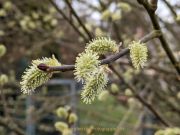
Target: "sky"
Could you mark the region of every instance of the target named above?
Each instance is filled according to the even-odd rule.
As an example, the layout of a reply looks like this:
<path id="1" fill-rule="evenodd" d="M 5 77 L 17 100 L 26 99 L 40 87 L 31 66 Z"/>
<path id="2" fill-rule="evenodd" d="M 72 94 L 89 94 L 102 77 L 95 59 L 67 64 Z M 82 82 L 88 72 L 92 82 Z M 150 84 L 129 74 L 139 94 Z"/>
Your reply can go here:
<path id="1" fill-rule="evenodd" d="M 163 2 L 163 0 L 159 0 L 158 3 L 158 8 L 156 12 L 156 13 L 160 18 L 161 16 L 161 19 L 168 22 L 172 22 L 173 21 L 173 17 L 172 17 L 171 13 L 167 7 Z M 100 20 L 101 15 L 97 12 L 95 12 L 91 14 L 91 17 L 95 20 Z M 176 5 L 174 4 L 180 5 L 180 0 L 168 0 L 166 1 L 170 2 L 171 5 Z M 56 2 L 60 8 L 64 7 L 64 5 L 63 1 L 56 0 Z M 98 0 L 91 0 L 90 2 L 94 5 L 98 6 Z M 73 5 L 75 9 L 78 9 L 79 4 L 76 3 L 75 0 L 74 1 Z M 177 14 L 180 14 L 180 10 L 175 12 L 177 12 Z M 112 10 L 113 9 L 113 5 L 111 5 Z"/>
<path id="2" fill-rule="evenodd" d="M 159 0 L 158 4 L 158 8 L 156 12 L 156 15 L 157 13 L 159 17 L 160 16 L 164 21 L 171 22 L 173 19 L 172 15 L 168 8 L 167 7 L 163 2 L 163 0 Z M 167 1 L 171 3 L 171 5 L 175 5 L 176 4 L 180 5 L 180 0 L 169 0 Z M 175 12 L 177 12 L 177 14 L 180 14 L 180 10 Z"/>

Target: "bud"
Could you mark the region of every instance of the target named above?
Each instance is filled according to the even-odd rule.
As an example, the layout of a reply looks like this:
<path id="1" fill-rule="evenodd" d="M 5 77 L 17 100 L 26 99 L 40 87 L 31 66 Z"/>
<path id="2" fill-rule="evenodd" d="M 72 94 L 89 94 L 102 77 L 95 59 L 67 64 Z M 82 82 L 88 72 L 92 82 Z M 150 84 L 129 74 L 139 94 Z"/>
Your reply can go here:
<path id="1" fill-rule="evenodd" d="M 133 75 L 132 73 L 134 72 L 133 69 L 134 68 L 129 68 L 126 70 L 127 71 L 123 73 L 124 78 L 126 81 L 130 81 L 132 79 Z M 136 71 L 138 71 L 137 69 Z"/>
<path id="2" fill-rule="evenodd" d="M 47 15 L 43 16 L 43 21 L 45 22 L 49 22 L 52 18 L 52 16 L 50 15 Z"/>
<path id="3" fill-rule="evenodd" d="M 31 20 L 30 22 L 29 20 L 27 24 L 30 29 L 35 29 L 36 27 L 36 23 L 35 22 Z"/>
<path id="4" fill-rule="evenodd" d="M 4 74 L 3 73 L 0 77 L 0 85 L 3 85 L 7 83 L 8 81 L 8 76 Z"/>
<path id="5" fill-rule="evenodd" d="M 128 100 L 129 107 L 130 106 L 136 106 L 138 108 L 142 108 L 143 107 L 141 103 L 142 102 L 140 102 L 136 99 L 132 97 L 131 96 Z"/>
<path id="6" fill-rule="evenodd" d="M 163 130 L 159 130 L 154 134 L 157 135 L 164 135 L 164 131 Z"/>
<path id="7" fill-rule="evenodd" d="M 104 90 L 98 95 L 98 100 L 101 101 L 106 101 L 110 95 L 109 92 L 110 91 Z"/>
<path id="8" fill-rule="evenodd" d="M 119 2 L 117 6 L 119 7 L 117 8 L 119 8 L 125 12 L 130 12 L 132 10 L 130 5 L 128 3 L 124 2 Z"/>
<path id="9" fill-rule="evenodd" d="M 50 7 L 49 10 L 50 13 L 53 14 L 57 12 L 55 8 L 54 7 Z"/>
<path id="10" fill-rule="evenodd" d="M 113 21 L 120 20 L 122 17 L 121 12 L 119 10 L 117 11 L 113 14 L 112 15 L 112 19 Z"/>
<path id="11" fill-rule="evenodd" d="M 37 12 L 32 12 L 32 18 L 37 19 L 39 19 L 40 16 L 39 15 Z"/>
<path id="12" fill-rule="evenodd" d="M 0 30 L 0 36 L 4 36 L 5 34 L 6 33 L 2 30 Z"/>
<path id="13" fill-rule="evenodd" d="M 131 90 L 130 89 L 126 89 L 125 91 L 125 95 L 128 96 L 132 96 L 133 94 Z"/>
<path id="14" fill-rule="evenodd" d="M 67 108 L 66 110 L 64 107 L 59 107 L 56 111 L 57 116 L 61 118 L 67 118 L 68 114 Z"/>
<path id="15" fill-rule="evenodd" d="M 68 129 L 63 130 L 62 135 L 73 135 L 72 130 L 71 131 L 68 127 Z"/>
<path id="16" fill-rule="evenodd" d="M 180 133 L 180 128 L 176 127 L 172 127 L 174 128 L 168 128 L 159 130 L 154 134 L 157 135 L 179 135 Z"/>
<path id="17" fill-rule="evenodd" d="M 69 123 L 75 123 L 78 119 L 77 115 L 75 113 L 71 113 L 69 116 Z"/>
<path id="18" fill-rule="evenodd" d="M 177 93 L 177 98 L 180 99 L 180 92 Z"/>
<path id="19" fill-rule="evenodd" d="M 23 30 L 27 30 L 28 29 L 27 26 L 27 21 L 25 19 L 21 19 L 23 20 L 20 20 L 20 25 Z"/>
<path id="20" fill-rule="evenodd" d="M 118 88 L 117 84 L 113 83 L 112 85 L 111 83 L 111 92 L 114 93 L 118 93 L 119 92 L 119 88 Z"/>
<path id="21" fill-rule="evenodd" d="M 90 127 L 86 129 L 86 131 L 87 135 L 92 135 L 94 128 L 95 127 L 91 125 Z"/>
<path id="22" fill-rule="evenodd" d="M 0 57 L 2 57 L 6 52 L 6 47 L 2 44 L 0 44 Z"/>
<path id="23" fill-rule="evenodd" d="M 56 130 L 60 131 L 61 132 L 62 132 L 67 129 L 68 129 L 68 125 L 64 122 L 56 122 L 55 125 Z"/>
<path id="24" fill-rule="evenodd" d="M 109 19 L 111 15 L 111 11 L 108 9 L 102 12 L 102 18 L 101 16 L 102 20 L 108 20 Z"/>
<path id="25" fill-rule="evenodd" d="M 0 9 L 0 17 L 5 17 L 7 14 L 5 10 L 4 9 Z"/>
<path id="26" fill-rule="evenodd" d="M 12 3 L 10 1 L 6 1 L 3 6 L 4 6 L 4 9 L 7 10 L 11 10 L 12 8 Z"/>
<path id="27" fill-rule="evenodd" d="M 54 27 L 57 26 L 58 23 L 57 19 L 52 19 L 50 23 L 50 25 Z"/>
<path id="28" fill-rule="evenodd" d="M 137 102 L 135 98 L 132 97 L 128 99 L 128 103 L 130 106 L 135 105 L 136 105 Z"/>

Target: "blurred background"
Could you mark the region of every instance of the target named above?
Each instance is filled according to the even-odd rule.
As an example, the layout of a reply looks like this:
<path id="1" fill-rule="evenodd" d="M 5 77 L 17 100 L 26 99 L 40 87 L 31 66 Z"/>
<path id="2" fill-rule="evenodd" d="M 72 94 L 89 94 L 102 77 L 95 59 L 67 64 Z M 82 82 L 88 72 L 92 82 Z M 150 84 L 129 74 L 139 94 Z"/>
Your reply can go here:
<path id="1" fill-rule="evenodd" d="M 74 128 L 73 133 L 75 135 L 153 135 L 157 130 L 165 128 L 159 120 L 153 113 L 132 94 L 124 80 L 132 85 L 138 94 L 157 111 L 162 118 L 168 123 L 174 127 L 180 126 L 180 79 L 174 68 L 169 60 L 158 39 L 153 39 L 147 43 L 149 52 L 148 55 L 148 61 L 144 69 L 140 71 L 136 71 L 132 65 L 128 54 L 115 62 L 111 65 L 121 74 L 121 79 L 114 73 L 109 73 L 109 80 L 107 88 L 108 92 L 89 105 L 82 103 L 80 95 L 82 84 L 77 82 L 74 78 L 73 71 L 63 72 L 54 75 L 52 79 L 46 84 L 38 88 L 33 94 L 28 96 L 21 93 L 20 84 L 21 76 L 32 60 L 44 57 L 51 57 L 53 53 L 59 61 L 64 64 L 74 64 L 77 55 L 83 51 L 87 43 L 96 37 L 110 37 L 118 43 L 122 42 L 121 49 L 126 48 L 134 40 L 139 40 L 153 30 L 151 21 L 145 9 L 135 0 L 39 0 L 0 0 L 0 44 L 7 49 L 1 49 L 1 54 L 4 50 L 4 55 L 0 58 L 0 77 L 1 84 L 0 88 L 1 92 L 0 103 L 0 135 L 61 135 L 62 133 L 54 128 L 55 123 L 63 120 L 57 116 L 56 110 L 60 107 L 69 107 L 71 112 L 75 113 L 79 119 L 72 125 L 68 125 Z M 180 60 L 180 0 L 158 0 L 158 7 L 155 13 L 162 30 L 164 36 L 171 50 L 178 61 Z M 1 76 L 5 74 L 5 79 Z"/>

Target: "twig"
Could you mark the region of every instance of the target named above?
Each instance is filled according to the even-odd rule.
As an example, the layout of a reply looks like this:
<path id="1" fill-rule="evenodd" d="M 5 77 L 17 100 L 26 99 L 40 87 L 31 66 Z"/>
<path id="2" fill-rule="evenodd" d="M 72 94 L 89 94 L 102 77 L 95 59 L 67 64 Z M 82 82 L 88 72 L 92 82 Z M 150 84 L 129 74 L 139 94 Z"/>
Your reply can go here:
<path id="1" fill-rule="evenodd" d="M 25 132 L 21 129 L 19 127 L 18 128 L 16 124 L 12 123 L 8 120 L 3 118 L 4 117 L 0 117 L 0 125 L 1 125 L 8 128 L 9 129 L 13 131 L 19 135 L 25 135 Z"/>
<path id="2" fill-rule="evenodd" d="M 120 33 L 118 25 L 113 21 L 112 22 L 112 18 L 109 18 L 112 24 L 113 29 L 116 35 L 118 42 L 122 42 L 123 40 Z M 106 5 L 101 1 L 99 1 L 100 4 L 102 8 L 101 12 L 104 12 L 102 11 L 106 10 L 107 6 L 108 5 Z"/>
<path id="3" fill-rule="evenodd" d="M 111 70 L 120 78 L 118 79 L 121 79 L 124 84 L 129 88 L 130 88 L 130 89 L 134 95 L 135 97 L 136 98 L 146 107 L 151 111 L 162 124 L 168 127 L 170 126 L 169 123 L 166 122 L 160 114 L 156 111 L 152 105 L 147 102 L 138 94 L 133 86 L 123 78 L 119 72 L 118 72 L 110 65 Z"/>
<path id="4" fill-rule="evenodd" d="M 53 0 L 49 0 L 54 7 L 62 16 L 73 28 L 87 43 L 88 39 L 82 34 L 81 30 L 80 32 L 79 29 L 75 26 L 74 22 L 73 24 L 72 22 L 64 13 L 60 8 L 59 10 L 59 8 Z"/>
<path id="5" fill-rule="evenodd" d="M 91 34 L 86 27 L 79 17 L 76 12 L 73 8 L 70 2 L 68 1 L 70 0 L 65 0 L 66 3 L 72 12 L 72 13 L 82 27 L 87 34 L 90 40 L 93 38 Z"/>
<path id="6" fill-rule="evenodd" d="M 38 67 L 41 70 L 49 72 L 58 71 L 64 72 L 67 71 L 71 71 L 75 69 L 75 66 L 74 65 L 70 65 L 54 66 L 48 66 L 42 63 L 43 64 L 39 64 Z M 101 59 L 100 65 L 109 64 L 115 61 L 121 57 L 129 53 L 129 49 L 127 48 L 125 49 L 124 49 L 118 53 L 115 54 L 102 60 Z M 145 42 L 143 43 L 147 42 L 152 39 L 155 38 L 159 37 L 161 34 L 160 35 L 159 31 L 154 31 L 145 36 L 139 41 L 141 42 Z"/>
<path id="7" fill-rule="evenodd" d="M 163 35 L 163 33 L 160 37 L 159 35 L 159 39 L 162 45 L 162 46 L 170 60 L 172 64 L 176 70 L 179 75 L 180 75 L 180 67 L 178 62 L 172 52 L 168 44 Z M 150 18 L 154 28 L 154 30 L 160 30 L 161 32 L 161 29 L 157 19 L 155 15 L 155 13 L 156 9 L 154 9 L 150 6 L 148 2 L 144 0 L 137 0 L 139 3 L 143 5 L 147 12 Z M 157 1 L 159 0 L 155 0 L 153 1 Z"/>
<path id="8" fill-rule="evenodd" d="M 118 25 L 114 22 L 113 23 L 113 28 L 116 34 L 116 36 L 119 42 L 122 42 L 123 40 L 120 33 Z"/>
<path id="9" fill-rule="evenodd" d="M 171 12 L 174 18 L 175 20 L 177 16 L 177 14 L 173 8 L 167 0 L 163 0 L 163 1 L 167 6 Z"/>
<path id="10" fill-rule="evenodd" d="M 3 105 L 4 115 L 8 117 L 9 117 L 8 110 L 7 109 L 7 105 L 4 92 L 2 87 L 0 87 L 0 92 L 1 90 L 0 96 L 1 94 L 1 100 Z"/>

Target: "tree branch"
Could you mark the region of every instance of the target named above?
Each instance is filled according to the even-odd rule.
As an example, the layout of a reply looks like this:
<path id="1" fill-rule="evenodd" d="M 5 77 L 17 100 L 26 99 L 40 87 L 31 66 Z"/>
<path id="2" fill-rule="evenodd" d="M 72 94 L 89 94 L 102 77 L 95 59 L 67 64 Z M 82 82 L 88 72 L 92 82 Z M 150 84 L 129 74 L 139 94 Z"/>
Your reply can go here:
<path id="1" fill-rule="evenodd" d="M 160 37 L 159 35 L 159 39 L 163 48 L 164 49 L 172 64 L 176 70 L 179 75 L 180 75 L 180 67 L 178 62 L 172 52 L 166 40 L 165 41 L 165 36 L 164 38 L 163 33 Z M 156 9 L 154 9 L 150 6 L 148 2 L 144 0 L 137 0 L 139 3 L 143 5 L 147 12 L 150 18 L 154 28 L 154 30 L 158 30 L 161 31 L 161 28 L 155 15 L 155 13 Z"/>
<path id="2" fill-rule="evenodd" d="M 124 84 L 131 90 L 134 95 L 134 97 L 138 99 L 138 101 L 139 101 L 153 113 L 160 122 L 164 125 L 169 127 L 170 126 L 169 123 L 166 122 L 163 118 L 156 110 L 150 103 L 146 102 L 146 100 L 145 100 L 137 93 L 135 88 L 121 76 L 121 74 L 114 69 L 113 66 L 110 65 L 110 69 L 117 75 L 119 79 L 121 79 Z"/>
<path id="3" fill-rule="evenodd" d="M 25 135 L 25 132 L 21 129 L 19 127 L 18 128 L 16 124 L 9 121 L 10 120 L 5 119 L 2 117 L 0 117 L 0 125 L 1 125 L 8 128 L 9 129 L 13 131 L 19 135 Z"/>
<path id="4" fill-rule="evenodd" d="M 175 20 L 177 16 L 177 14 L 173 8 L 167 0 L 163 0 L 163 1 L 167 6 L 171 12 L 174 18 Z"/>
<path id="5" fill-rule="evenodd" d="M 38 67 L 41 70 L 48 72 L 61 71 L 61 72 L 70 71 L 75 69 L 75 66 L 74 65 L 70 65 L 54 66 L 48 66 L 42 63 L 43 64 L 39 64 Z M 124 49 L 118 53 L 117 53 L 102 60 L 101 59 L 100 65 L 110 64 L 111 63 L 115 61 L 121 57 L 129 53 L 129 49 L 127 48 L 125 49 Z M 157 38 L 162 34 L 158 31 L 154 31 L 145 36 L 139 41 L 141 42 L 145 42 L 143 43 L 147 42 L 152 39 Z"/>
<path id="6" fill-rule="evenodd" d="M 66 3 L 72 12 L 72 13 L 75 17 L 84 30 L 87 34 L 90 40 L 93 38 L 91 34 L 86 27 L 79 17 L 76 12 L 73 8 L 70 2 L 68 1 L 70 0 L 65 0 Z"/>
<path id="7" fill-rule="evenodd" d="M 49 0 L 50 2 L 54 7 L 62 16 L 73 28 L 87 43 L 88 39 L 82 34 L 81 30 L 80 32 L 79 30 L 75 25 L 64 13 L 60 8 L 59 10 L 59 8 L 53 0 Z"/>

